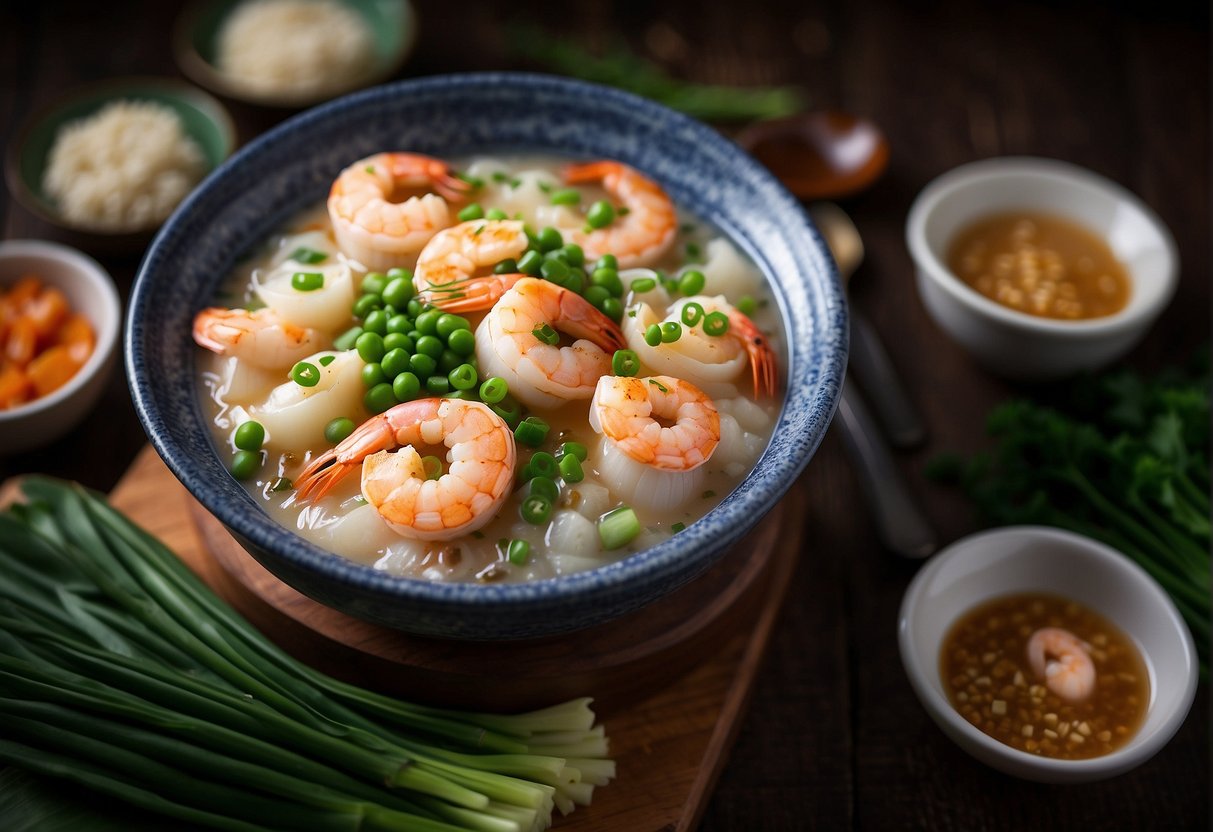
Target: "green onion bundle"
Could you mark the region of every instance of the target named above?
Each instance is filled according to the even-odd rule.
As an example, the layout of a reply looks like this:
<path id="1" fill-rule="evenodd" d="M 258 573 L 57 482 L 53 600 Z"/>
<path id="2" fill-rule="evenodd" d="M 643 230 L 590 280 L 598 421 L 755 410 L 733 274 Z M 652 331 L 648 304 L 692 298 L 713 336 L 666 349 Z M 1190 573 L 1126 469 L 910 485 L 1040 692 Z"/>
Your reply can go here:
<path id="1" fill-rule="evenodd" d="M 566 812 L 589 802 L 593 788 L 614 776 L 604 733 L 584 699 L 518 716 L 461 713 L 404 702 L 327 677 L 286 655 L 219 600 L 164 546 L 81 487 L 37 477 L 23 484 L 29 501 L 0 515 L 0 761 L 95 790 L 181 821 L 225 830 L 390 830 L 507 832 L 547 828 L 554 807 Z"/>

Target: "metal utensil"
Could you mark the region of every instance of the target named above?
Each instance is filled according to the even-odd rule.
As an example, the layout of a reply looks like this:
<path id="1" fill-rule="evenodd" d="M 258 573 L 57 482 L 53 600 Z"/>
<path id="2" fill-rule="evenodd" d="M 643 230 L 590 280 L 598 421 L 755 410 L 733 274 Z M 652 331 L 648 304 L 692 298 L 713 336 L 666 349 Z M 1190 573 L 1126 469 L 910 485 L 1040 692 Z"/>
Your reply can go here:
<path id="1" fill-rule="evenodd" d="M 850 365 L 859 379 L 887 436 L 895 448 L 907 449 L 919 445 L 927 438 L 925 425 L 899 377 L 877 332 L 865 315 L 852 305 L 850 310 L 851 324 Z M 864 246 L 858 231 L 848 215 L 834 203 L 823 202 L 810 205 L 809 212 L 834 256 L 844 280 L 848 281 L 864 258 Z"/>

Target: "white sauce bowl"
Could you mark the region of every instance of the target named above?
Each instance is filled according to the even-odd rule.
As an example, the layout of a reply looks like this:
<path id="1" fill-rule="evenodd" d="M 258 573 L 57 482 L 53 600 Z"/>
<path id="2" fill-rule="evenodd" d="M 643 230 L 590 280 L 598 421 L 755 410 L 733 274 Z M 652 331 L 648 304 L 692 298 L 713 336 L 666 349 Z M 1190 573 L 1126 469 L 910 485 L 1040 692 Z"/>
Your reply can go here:
<path id="1" fill-rule="evenodd" d="M 905 238 L 916 267 L 918 294 L 935 323 L 987 368 L 1004 377 L 1025 380 L 1046 380 L 1106 366 L 1129 351 L 1144 335 L 1172 297 L 1177 286 L 1178 256 L 1173 238 L 1156 214 L 1125 188 L 1082 168 L 1056 160 L 1008 157 L 967 164 L 936 178 L 918 195 L 908 215 Z M 1071 322 L 1035 316 L 999 304 L 967 285 L 946 266 L 947 253 L 958 232 L 977 219 L 994 213 L 1026 211 L 1060 216 L 1081 224 L 1104 239 L 1129 274 L 1131 293 L 1126 307 L 1113 315 Z"/>
<path id="2" fill-rule="evenodd" d="M 1118 551 L 1089 538 L 1055 528 L 1016 525 L 964 537 L 933 557 L 918 573 L 905 593 L 899 617 L 899 644 L 902 661 L 914 691 L 933 719 L 962 749 L 993 768 L 1021 778 L 1052 783 L 1077 783 L 1109 778 L 1136 767 L 1157 753 L 1179 729 L 1191 707 L 1197 686 L 1198 662 L 1191 634 L 1169 597 L 1146 572 Z M 940 649 L 949 630 L 960 617 L 982 602 L 1001 596 L 1030 592 L 1054 594 L 1077 601 L 1107 618 L 1133 640 L 1149 673 L 1150 698 L 1140 730 L 1124 745 L 1104 756 L 1081 760 L 1063 760 L 1034 755 L 1005 745 L 969 723 L 950 703 L 940 671 Z"/>

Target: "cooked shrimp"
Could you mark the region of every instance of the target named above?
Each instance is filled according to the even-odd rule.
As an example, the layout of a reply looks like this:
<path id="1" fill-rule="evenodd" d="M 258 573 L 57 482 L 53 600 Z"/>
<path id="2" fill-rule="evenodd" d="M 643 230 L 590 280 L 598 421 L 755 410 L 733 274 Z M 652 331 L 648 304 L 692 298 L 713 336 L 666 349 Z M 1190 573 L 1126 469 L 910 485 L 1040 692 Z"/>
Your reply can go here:
<path id="1" fill-rule="evenodd" d="M 588 417 L 592 428 L 604 437 L 599 467 L 601 475 L 629 499 L 661 512 L 675 508 L 701 490 L 705 469 L 701 467 L 711 458 L 720 440 L 720 419 L 716 407 L 709 397 L 689 382 L 669 376 L 642 378 L 604 376 L 598 382 Z"/>
<path id="2" fill-rule="evenodd" d="M 497 302 L 479 325 L 476 334 L 476 353 L 482 375 L 503 377 L 508 383 L 510 392 L 521 402 L 532 408 L 553 408 L 572 400 L 591 398 L 600 377 L 609 374 L 612 353 L 624 346 L 624 339 L 617 325 L 581 296 L 547 280 L 521 277 Z M 578 340 L 571 345 L 547 344 L 534 334 L 545 325 Z"/>
<path id="3" fill-rule="evenodd" d="M 665 321 L 681 321 L 682 310 L 689 303 L 697 303 L 708 313 L 719 311 L 727 315 L 730 322 L 729 330 L 721 336 L 707 335 L 701 324 L 684 328 L 678 341 L 650 346 L 644 339 L 645 332 L 649 325 L 663 321 L 648 304 L 639 304 L 632 310 L 637 314 L 624 317 L 623 329 L 629 348 L 636 352 L 647 367 L 702 384 L 731 381 L 741 372 L 748 360 L 753 380 L 755 399 L 761 394 L 774 395 L 777 381 L 776 356 L 767 338 L 747 316 L 728 303 L 724 296 L 698 296 L 680 300 L 669 308 Z"/>
<path id="4" fill-rule="evenodd" d="M 623 269 L 661 256 L 673 241 L 677 227 L 677 217 L 671 200 L 660 186 L 631 167 L 615 161 L 603 160 L 595 162 L 567 165 L 563 171 L 563 179 L 570 184 L 601 182 L 605 190 L 627 210 L 627 214 L 618 217 L 608 226 L 598 229 L 573 228 L 563 231 L 566 240 L 581 246 L 587 258 L 596 259 L 607 253 L 613 254 Z"/>
<path id="5" fill-rule="evenodd" d="M 254 366 L 266 369 L 279 369 L 288 367 L 321 349 L 321 335 L 315 330 L 298 326 L 288 322 L 277 312 L 267 307 L 254 311 L 213 307 L 201 310 L 195 317 L 193 327 L 193 338 L 199 346 L 223 356 L 233 356 Z"/>
<path id="6" fill-rule="evenodd" d="M 481 402 L 431 398 L 402 403 L 364 422 L 348 438 L 312 462 L 297 481 L 297 495 L 302 499 L 321 498 L 346 476 L 361 466 L 361 488 L 364 498 L 400 536 L 424 540 L 449 540 L 473 532 L 491 521 L 513 487 L 516 452 L 513 433 L 503 419 Z M 428 479 L 417 446 L 446 445 L 449 469 L 436 480 Z"/>
<path id="7" fill-rule="evenodd" d="M 451 225 L 451 214 L 448 203 L 461 201 L 469 189 L 468 184 L 454 176 L 446 162 L 424 155 L 394 152 L 377 154 L 354 163 L 345 169 L 333 183 L 327 205 L 337 243 L 343 253 L 372 270 L 385 270 L 393 266 L 410 265 L 410 258 L 419 252 L 436 232 Z"/>
<path id="8" fill-rule="evenodd" d="M 1063 699 L 1070 701 L 1081 701 L 1092 693 L 1096 680 L 1095 668 L 1089 654 L 1089 645 L 1065 629 L 1049 627 L 1036 630 L 1028 640 L 1027 649 L 1029 662 L 1036 675 L 1045 679 L 1047 687 Z"/>
<path id="9" fill-rule="evenodd" d="M 522 276 L 517 274 L 499 275 L 491 273 L 491 269 L 503 260 L 517 258 L 526 251 L 528 244 L 523 222 L 512 220 L 472 220 L 440 231 L 427 243 L 418 258 L 414 278 L 414 286 L 421 300 L 452 312 L 467 312 L 489 309 Z"/>

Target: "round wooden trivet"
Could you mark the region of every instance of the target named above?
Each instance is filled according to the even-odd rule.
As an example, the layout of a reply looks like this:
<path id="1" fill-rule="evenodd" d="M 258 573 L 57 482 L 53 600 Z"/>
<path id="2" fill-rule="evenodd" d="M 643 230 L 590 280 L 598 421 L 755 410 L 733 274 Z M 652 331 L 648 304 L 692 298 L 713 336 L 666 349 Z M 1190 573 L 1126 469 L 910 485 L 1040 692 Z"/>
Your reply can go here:
<path id="1" fill-rule="evenodd" d="M 747 629 L 767 593 L 772 562 L 796 556 L 778 545 L 784 509 L 778 505 L 762 523 L 708 572 L 676 592 L 636 612 L 603 625 L 557 637 L 511 642 L 463 642 L 416 636 L 365 622 L 313 601 L 276 578 L 247 553 L 215 518 L 191 500 L 191 513 L 210 555 L 223 569 L 208 568 L 213 564 L 194 564 L 214 589 L 279 645 L 331 675 L 389 693 L 453 707 L 514 710 L 538 708 L 578 696 L 594 696 L 598 712 L 621 707 L 654 690 L 715 653 L 733 635 Z"/>

